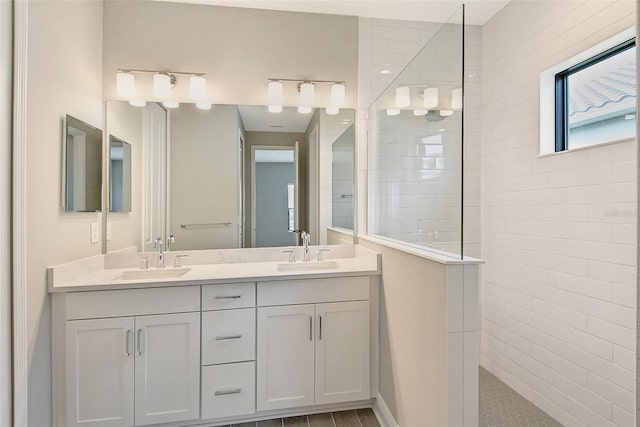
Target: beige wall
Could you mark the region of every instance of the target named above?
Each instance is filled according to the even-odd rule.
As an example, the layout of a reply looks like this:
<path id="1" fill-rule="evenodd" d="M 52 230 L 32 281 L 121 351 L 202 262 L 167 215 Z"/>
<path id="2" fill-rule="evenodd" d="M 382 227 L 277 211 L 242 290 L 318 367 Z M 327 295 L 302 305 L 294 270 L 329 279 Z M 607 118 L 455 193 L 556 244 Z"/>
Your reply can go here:
<path id="1" fill-rule="evenodd" d="M 192 105 L 183 105 L 178 109 L 170 111 L 170 209 L 169 234 L 175 235 L 176 241 L 171 250 L 238 248 L 238 208 L 240 195 L 238 191 L 239 177 L 239 155 L 238 134 L 240 125 L 237 105 L 218 105 L 207 111 L 198 110 Z M 180 223 L 209 223 L 231 221 L 231 226 L 217 226 L 193 229 L 181 229 Z"/>
<path id="2" fill-rule="evenodd" d="M 105 4 L 105 32 L 104 83 L 106 99 L 115 99 L 115 72 L 117 68 L 130 68 L 198 72 L 207 73 L 212 103 L 228 104 L 266 105 L 267 101 L 267 79 L 272 78 L 335 80 L 346 81 L 348 107 L 355 107 L 357 90 L 357 18 L 353 17 L 221 7 L 163 2 L 107 0 Z M 285 105 L 297 105 L 298 95 L 296 85 L 286 85 Z M 317 103 L 328 106 L 329 87 L 323 85 L 317 96 Z M 180 81 L 175 92 L 186 101 L 187 85 Z M 148 85 L 144 88 L 141 75 L 139 88 L 149 90 Z"/>
<path id="3" fill-rule="evenodd" d="M 107 220 L 112 227 L 111 238 L 107 243 L 107 251 L 112 252 L 135 246 L 141 251 L 142 236 L 143 185 L 142 181 L 143 163 L 143 108 L 134 107 L 123 101 L 109 101 L 107 105 L 107 130 L 106 141 L 110 134 L 131 144 L 131 212 L 107 212 Z"/>
<path id="4" fill-rule="evenodd" d="M 257 146 L 294 146 L 298 141 L 300 159 L 299 166 L 300 188 L 304 190 L 306 179 L 306 164 L 305 160 L 306 154 L 306 143 L 305 135 L 301 133 L 273 132 L 266 132 L 246 131 L 244 163 L 245 165 L 245 181 L 246 185 L 245 198 L 245 236 L 246 248 L 250 246 L 252 231 L 253 227 L 251 223 L 251 155 L 252 147 Z M 300 191 L 300 221 L 299 228 L 304 230 L 306 226 L 306 209 L 304 191 Z"/>
<path id="5" fill-rule="evenodd" d="M 380 301 L 380 367 L 379 392 L 399 426 L 446 426 L 447 354 L 446 301 L 446 270 L 445 265 L 361 239 L 357 243 L 382 254 L 382 275 Z"/>
<path id="6" fill-rule="evenodd" d="M 0 322 L 0 385 L 0 425 L 10 425 L 11 421 L 11 350 L 11 272 L 10 268 L 11 256 L 10 224 L 11 212 L 11 145 L 12 95 L 12 6 L 12 2 L 0 2 L 0 97 L 1 101 L 0 108 L 0 167 L 2 173 L 0 177 L 0 249 Z"/>
<path id="7" fill-rule="evenodd" d="M 102 61 L 102 3 L 97 1 L 74 2 L 62 1 L 29 2 L 28 16 L 27 77 L 27 213 L 26 217 L 27 283 L 27 328 L 29 347 L 29 425 L 41 427 L 51 425 L 51 372 L 50 303 L 46 283 L 46 267 L 100 253 L 101 243 L 90 243 L 90 223 L 100 222 L 100 213 L 65 213 L 61 207 L 62 175 L 62 117 L 69 114 L 103 130 Z"/>

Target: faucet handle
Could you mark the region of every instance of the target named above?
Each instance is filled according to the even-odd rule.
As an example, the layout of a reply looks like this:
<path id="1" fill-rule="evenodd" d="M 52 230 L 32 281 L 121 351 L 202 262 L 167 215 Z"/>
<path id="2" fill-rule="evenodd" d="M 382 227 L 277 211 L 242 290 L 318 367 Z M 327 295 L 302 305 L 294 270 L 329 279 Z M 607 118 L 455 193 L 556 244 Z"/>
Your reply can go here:
<path id="1" fill-rule="evenodd" d="M 288 261 L 290 262 L 294 262 L 296 261 L 295 256 L 295 251 L 293 250 L 284 250 L 283 253 L 289 253 L 289 257 Z"/>
<path id="2" fill-rule="evenodd" d="M 163 244 L 163 241 L 161 237 L 159 237 L 155 239 L 154 244 L 154 248 L 158 248 L 158 247 L 162 248 Z"/>
<path id="3" fill-rule="evenodd" d="M 132 259 L 140 259 L 140 269 L 148 269 L 149 267 L 149 257 L 147 256 L 137 256 Z"/>
<path id="4" fill-rule="evenodd" d="M 325 249 L 319 249 L 318 252 L 317 257 L 317 261 L 325 261 L 324 252 L 328 252 L 331 250 L 327 248 L 323 248 Z"/>
<path id="5" fill-rule="evenodd" d="M 170 235 L 167 237 L 167 241 L 166 245 L 167 251 L 171 251 L 171 246 L 176 240 L 174 235 Z"/>
<path id="6" fill-rule="evenodd" d="M 187 254 L 179 254 L 181 255 L 176 255 L 174 259 L 174 268 L 177 268 L 182 267 L 183 263 L 182 258 L 190 256 Z"/>

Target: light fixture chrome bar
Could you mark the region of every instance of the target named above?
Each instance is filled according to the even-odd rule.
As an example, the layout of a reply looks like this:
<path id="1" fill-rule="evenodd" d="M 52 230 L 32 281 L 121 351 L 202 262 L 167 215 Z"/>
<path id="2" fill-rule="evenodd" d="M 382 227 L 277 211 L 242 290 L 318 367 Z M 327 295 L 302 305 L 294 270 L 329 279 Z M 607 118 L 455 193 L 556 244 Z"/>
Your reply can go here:
<path id="1" fill-rule="evenodd" d="M 159 73 L 168 74 L 187 75 L 206 76 L 206 73 L 190 72 L 181 72 L 161 70 L 153 70 L 133 69 L 116 69 L 116 72 L 142 73 L 147 74 L 154 74 Z"/>
<path id="2" fill-rule="evenodd" d="M 346 84 L 346 82 L 344 81 L 332 80 L 326 80 L 304 79 L 306 80 L 298 79 L 284 79 L 272 78 L 268 78 L 268 81 L 292 82 L 299 83 L 329 83 L 342 84 Z"/>
<path id="3" fill-rule="evenodd" d="M 206 227 L 220 225 L 228 226 L 232 224 L 231 223 L 230 221 L 228 222 L 219 222 L 209 223 L 189 224 L 183 224 L 185 223 L 180 224 L 180 227 L 184 229 L 191 228 L 202 227 Z"/>

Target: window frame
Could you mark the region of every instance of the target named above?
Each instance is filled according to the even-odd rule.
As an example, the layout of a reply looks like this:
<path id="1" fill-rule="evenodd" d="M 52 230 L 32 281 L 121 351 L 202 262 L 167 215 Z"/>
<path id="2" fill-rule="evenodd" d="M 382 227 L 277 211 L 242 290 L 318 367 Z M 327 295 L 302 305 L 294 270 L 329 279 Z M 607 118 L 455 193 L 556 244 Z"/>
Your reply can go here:
<path id="1" fill-rule="evenodd" d="M 566 69 L 555 74 L 555 87 L 554 102 L 555 110 L 554 114 L 555 122 L 555 152 L 563 152 L 569 150 L 568 143 L 569 136 L 568 119 L 568 107 L 569 103 L 568 86 L 568 78 L 572 75 L 612 57 L 636 46 L 636 39 L 634 37 L 601 52 Z"/>

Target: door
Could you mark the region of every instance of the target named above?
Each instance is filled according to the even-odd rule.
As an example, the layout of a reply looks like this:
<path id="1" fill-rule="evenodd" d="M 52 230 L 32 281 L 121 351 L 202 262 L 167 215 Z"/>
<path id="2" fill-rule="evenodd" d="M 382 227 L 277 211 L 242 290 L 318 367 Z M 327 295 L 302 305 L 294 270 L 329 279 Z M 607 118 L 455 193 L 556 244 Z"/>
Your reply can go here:
<path id="1" fill-rule="evenodd" d="M 329 303 L 316 305 L 317 327 L 316 354 L 316 367 L 315 404 L 321 404 L 370 399 L 370 328 L 369 301 L 356 301 L 351 302 Z"/>
<path id="2" fill-rule="evenodd" d="M 135 350 L 136 357 L 135 368 L 135 425 L 145 425 L 189 420 L 199 418 L 200 358 L 200 313 L 179 313 L 136 317 Z"/>
<path id="3" fill-rule="evenodd" d="M 134 319 L 130 317 L 118 318 L 66 321 L 66 382 L 67 422 L 69 426 L 78 426 L 87 425 L 103 427 L 119 427 L 134 426 L 134 372 L 133 339 Z"/>
<path id="4" fill-rule="evenodd" d="M 144 208 L 143 241 L 144 251 L 153 251 L 154 240 L 159 237 L 164 239 L 167 220 L 167 199 L 167 184 L 166 179 L 167 173 L 167 112 L 156 103 L 148 103 L 145 109 L 144 158 L 145 193 Z"/>
<path id="5" fill-rule="evenodd" d="M 314 405 L 314 346 L 313 321 L 315 313 L 314 304 L 286 306 L 258 308 L 257 315 L 258 334 L 257 343 L 257 410 L 260 411 Z"/>

